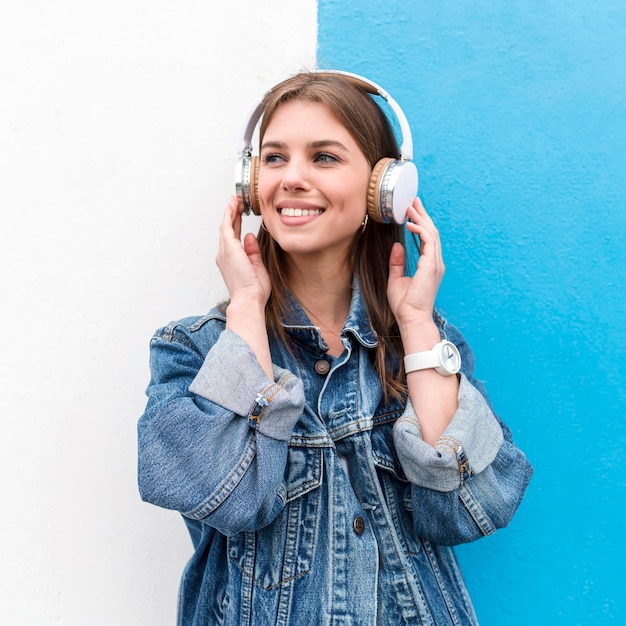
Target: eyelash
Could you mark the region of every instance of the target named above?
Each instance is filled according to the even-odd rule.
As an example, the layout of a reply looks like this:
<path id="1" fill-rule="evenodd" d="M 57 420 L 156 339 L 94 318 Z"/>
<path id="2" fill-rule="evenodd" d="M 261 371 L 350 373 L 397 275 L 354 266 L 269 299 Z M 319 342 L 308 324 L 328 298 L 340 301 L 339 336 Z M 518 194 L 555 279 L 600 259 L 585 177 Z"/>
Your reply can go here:
<path id="1" fill-rule="evenodd" d="M 324 162 L 336 162 L 340 160 L 334 155 L 329 153 L 323 152 L 319 152 L 321 153 L 316 154 L 316 160 L 319 161 L 321 157 L 325 157 L 323 158 L 329 160 L 324 160 Z"/>
<path id="2" fill-rule="evenodd" d="M 325 152 L 315 153 L 314 162 L 330 163 L 339 162 L 339 158 L 332 154 Z M 264 165 L 272 164 L 277 162 L 278 160 L 285 159 L 282 155 L 275 153 L 269 153 L 261 156 L 261 160 Z"/>
<path id="3" fill-rule="evenodd" d="M 268 164 L 273 163 L 278 159 L 283 158 L 279 155 L 274 153 L 270 153 L 268 154 L 262 155 L 261 160 L 263 164 Z"/>

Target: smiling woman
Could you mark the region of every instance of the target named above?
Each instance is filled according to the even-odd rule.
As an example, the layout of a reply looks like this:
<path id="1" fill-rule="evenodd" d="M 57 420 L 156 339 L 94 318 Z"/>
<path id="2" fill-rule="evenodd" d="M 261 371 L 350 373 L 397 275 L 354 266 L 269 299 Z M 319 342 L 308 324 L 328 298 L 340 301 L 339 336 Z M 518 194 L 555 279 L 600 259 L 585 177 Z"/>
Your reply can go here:
<path id="1" fill-rule="evenodd" d="M 178 624 L 276 625 L 362 624 L 476 624 L 476 619 L 451 546 L 490 534 L 511 521 L 533 472 L 505 426 L 493 412 L 483 387 L 473 378 L 473 356 L 461 333 L 441 317 L 433 305 L 445 269 L 438 230 L 416 196 L 417 172 L 399 146 L 368 81 L 332 71 L 298 74 L 269 91 L 261 106 L 260 157 L 241 166 L 238 192 L 227 204 L 221 226 L 217 263 L 229 291 L 230 300 L 201 317 L 174 322 L 156 332 L 151 343 L 152 377 L 146 410 L 139 422 L 139 485 L 144 499 L 182 513 L 196 548 L 182 578 Z M 404 232 L 419 237 L 420 258 L 414 276 L 405 276 Z M 242 211 L 250 208 L 264 219 L 258 235 L 247 234 L 241 243 Z"/>

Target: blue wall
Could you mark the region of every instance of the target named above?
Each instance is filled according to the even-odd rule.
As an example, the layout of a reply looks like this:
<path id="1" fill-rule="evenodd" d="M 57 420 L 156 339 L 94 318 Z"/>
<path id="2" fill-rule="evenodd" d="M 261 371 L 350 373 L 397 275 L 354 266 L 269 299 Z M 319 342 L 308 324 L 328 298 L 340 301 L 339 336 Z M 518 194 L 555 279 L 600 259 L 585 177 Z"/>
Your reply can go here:
<path id="1" fill-rule="evenodd" d="M 319 67 L 344 69 L 362 74 L 384 86 L 404 108 L 412 128 L 420 177 L 420 195 L 442 230 L 447 269 L 438 304 L 465 333 L 476 351 L 479 377 L 485 381 L 494 402 L 537 471 L 527 497 L 512 525 L 494 536 L 458 550 L 482 626 L 626 624 L 626 470 L 626 396 L 623 383 L 626 348 L 626 209 L 626 2 L 614 0 L 595 4 L 578 0 L 501 2 L 364 0 L 319 0 Z"/>

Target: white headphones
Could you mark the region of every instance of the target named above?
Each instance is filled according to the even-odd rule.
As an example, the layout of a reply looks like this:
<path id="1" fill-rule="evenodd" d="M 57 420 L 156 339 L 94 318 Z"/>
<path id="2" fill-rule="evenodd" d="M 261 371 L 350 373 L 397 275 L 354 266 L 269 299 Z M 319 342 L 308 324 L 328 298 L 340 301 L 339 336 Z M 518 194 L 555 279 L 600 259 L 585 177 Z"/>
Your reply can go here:
<path id="1" fill-rule="evenodd" d="M 377 162 L 372 169 L 367 197 L 367 210 L 370 218 L 378 222 L 401 224 L 407 222 L 407 211 L 416 195 L 418 186 L 418 174 L 416 166 L 412 161 L 412 141 L 411 132 L 405 114 L 395 100 L 378 85 L 365 78 L 355 74 L 334 70 L 317 70 L 314 74 L 343 76 L 350 82 L 368 93 L 378 95 L 385 99 L 398 121 L 402 136 L 402 143 L 400 147 L 401 159 L 384 158 Z M 252 156 L 252 137 L 257 124 L 263 113 L 270 95 L 281 83 L 268 91 L 252 109 L 244 125 L 240 142 L 240 158 L 236 164 L 235 185 L 240 211 L 248 215 L 252 211 L 255 215 L 260 215 L 260 204 L 258 196 L 258 184 L 259 158 Z"/>

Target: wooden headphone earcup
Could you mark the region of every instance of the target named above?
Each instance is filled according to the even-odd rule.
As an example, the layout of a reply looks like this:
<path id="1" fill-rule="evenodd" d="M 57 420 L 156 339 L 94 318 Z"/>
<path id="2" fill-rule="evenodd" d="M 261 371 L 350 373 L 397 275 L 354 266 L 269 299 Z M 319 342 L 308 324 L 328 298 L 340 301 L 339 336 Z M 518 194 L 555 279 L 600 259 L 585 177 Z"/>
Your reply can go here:
<path id="1" fill-rule="evenodd" d="M 387 157 L 378 161 L 373 168 L 370 177 L 367 195 L 367 211 L 370 218 L 376 222 L 385 223 L 385 220 L 381 213 L 380 206 L 380 195 L 381 183 L 385 175 L 385 171 L 387 167 L 395 159 Z"/>
<path id="2" fill-rule="evenodd" d="M 255 156 L 251 157 L 250 170 L 250 200 L 252 212 L 256 215 L 260 215 L 261 213 L 258 188 L 259 170 L 259 158 Z"/>

